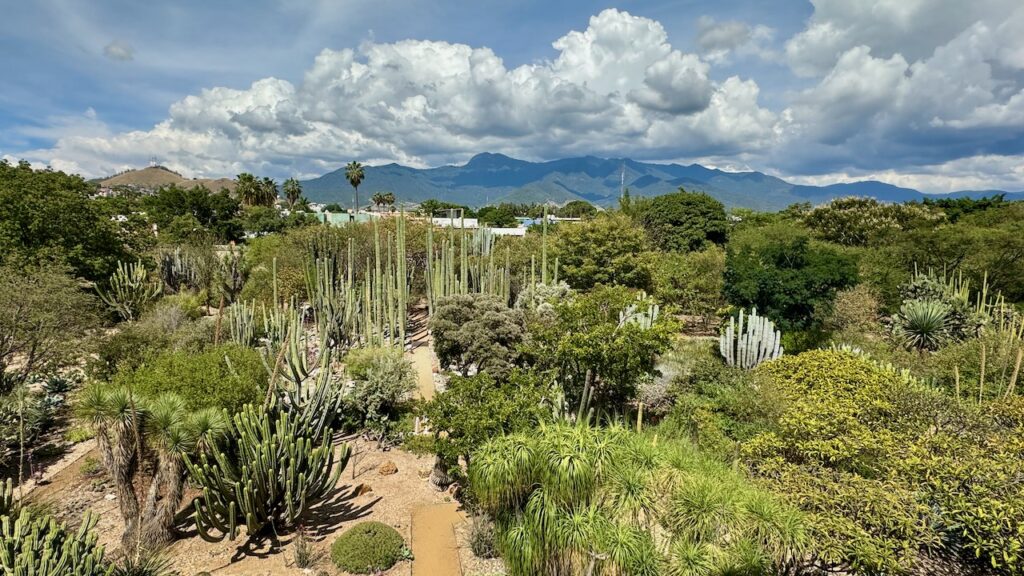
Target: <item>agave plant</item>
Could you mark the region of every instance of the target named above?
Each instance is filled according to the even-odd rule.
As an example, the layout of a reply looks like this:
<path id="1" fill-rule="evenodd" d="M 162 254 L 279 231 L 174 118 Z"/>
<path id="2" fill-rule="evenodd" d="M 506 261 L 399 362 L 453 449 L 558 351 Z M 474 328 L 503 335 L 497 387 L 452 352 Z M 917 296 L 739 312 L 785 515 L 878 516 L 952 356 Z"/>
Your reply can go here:
<path id="1" fill-rule="evenodd" d="M 936 350 L 949 341 L 950 337 L 949 328 L 949 320 L 950 308 L 941 302 L 930 300 L 910 300 L 903 304 L 898 314 L 894 317 L 893 326 L 894 336 L 905 346 L 910 349 L 925 350 Z"/>

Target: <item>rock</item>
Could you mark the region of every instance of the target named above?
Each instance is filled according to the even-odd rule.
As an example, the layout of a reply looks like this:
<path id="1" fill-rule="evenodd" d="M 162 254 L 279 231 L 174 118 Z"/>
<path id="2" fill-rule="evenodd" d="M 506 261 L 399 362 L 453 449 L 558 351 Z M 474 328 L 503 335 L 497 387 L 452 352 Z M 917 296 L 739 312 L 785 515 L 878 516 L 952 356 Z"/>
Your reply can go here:
<path id="1" fill-rule="evenodd" d="M 360 484 L 355 490 L 355 496 L 361 496 L 373 492 L 372 488 L 366 484 Z"/>
<path id="2" fill-rule="evenodd" d="M 389 460 L 380 466 L 378 471 L 380 475 L 384 476 L 396 474 L 398 471 L 397 465 L 392 461 Z"/>
<path id="3" fill-rule="evenodd" d="M 114 494 L 106 494 L 104 498 L 104 499 L 108 501 L 112 501 L 116 499 L 116 495 Z"/>

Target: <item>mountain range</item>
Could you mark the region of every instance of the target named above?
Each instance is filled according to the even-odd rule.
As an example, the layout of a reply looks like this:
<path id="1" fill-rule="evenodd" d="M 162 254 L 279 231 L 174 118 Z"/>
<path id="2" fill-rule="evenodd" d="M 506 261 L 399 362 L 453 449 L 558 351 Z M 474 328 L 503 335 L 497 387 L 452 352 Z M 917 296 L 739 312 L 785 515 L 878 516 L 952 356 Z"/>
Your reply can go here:
<path id="1" fill-rule="evenodd" d="M 767 211 L 779 210 L 795 203 L 808 202 L 816 205 L 839 197 L 864 196 L 891 202 L 919 200 L 928 197 L 982 197 L 1006 193 L 1008 199 L 1024 200 L 1024 192 L 1009 193 L 997 190 L 960 191 L 945 195 L 929 194 L 876 181 L 866 181 L 819 186 L 799 185 L 759 172 L 729 172 L 693 164 L 689 165 L 646 163 L 627 159 L 609 159 L 589 156 L 541 162 L 524 161 L 500 154 L 482 152 L 463 165 L 420 169 L 394 164 L 364 167 L 365 177 L 360 187 L 360 197 L 366 204 L 375 191 L 393 191 L 400 202 L 419 202 L 432 198 L 472 206 L 501 203 L 553 202 L 559 204 L 574 200 L 585 200 L 600 206 L 617 204 L 623 183 L 633 196 L 657 196 L 682 188 L 709 193 L 729 207 L 742 207 Z M 352 190 L 342 168 L 302 183 L 304 194 L 313 202 L 337 202 L 346 206 L 352 203 Z"/>

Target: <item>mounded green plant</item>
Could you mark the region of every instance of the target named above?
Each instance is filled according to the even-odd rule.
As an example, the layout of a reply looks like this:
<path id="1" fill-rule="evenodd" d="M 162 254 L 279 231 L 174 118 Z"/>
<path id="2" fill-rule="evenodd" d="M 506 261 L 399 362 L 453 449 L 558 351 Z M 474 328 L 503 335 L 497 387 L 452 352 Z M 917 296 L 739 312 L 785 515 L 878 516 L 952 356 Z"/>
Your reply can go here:
<path id="1" fill-rule="evenodd" d="M 781 345 L 782 337 L 781 332 L 775 329 L 775 324 L 766 317 L 759 316 L 755 307 L 748 316 L 744 317 L 744 311 L 740 310 L 738 325 L 735 318 L 730 318 L 729 325 L 720 337 L 720 351 L 728 366 L 750 370 L 762 363 L 782 357 L 784 351 Z"/>
<path id="2" fill-rule="evenodd" d="M 475 454 L 470 466 L 470 485 L 482 508 L 496 520 L 497 545 L 511 576 L 597 574 L 746 574 L 779 573 L 791 568 L 804 549 L 804 525 L 802 515 L 723 466 L 703 458 L 683 442 L 664 443 L 617 427 L 598 429 L 582 426 L 557 425 L 492 440 Z"/>
<path id="3" fill-rule="evenodd" d="M 405 545 L 402 537 L 394 528 L 379 522 L 369 521 L 357 524 L 336 539 L 331 547 L 331 559 L 338 568 L 354 574 L 375 574 L 389 569 L 405 556 Z"/>
<path id="4" fill-rule="evenodd" d="M 18 517 L 0 516 L 0 572 L 16 576 L 111 576 L 113 568 L 104 562 L 104 548 L 97 543 L 98 537 L 94 530 L 98 518 L 87 515 L 77 531 L 70 531 L 65 524 L 60 524 L 51 517 L 36 517 L 27 509 L 22 509 Z"/>
<path id="5" fill-rule="evenodd" d="M 104 290 L 97 285 L 96 291 L 103 302 L 124 320 L 130 322 L 135 320 L 146 305 L 160 295 L 162 288 L 160 282 L 150 282 L 148 272 L 141 261 L 128 264 L 119 261 L 117 269 L 108 281 L 108 289 Z"/>

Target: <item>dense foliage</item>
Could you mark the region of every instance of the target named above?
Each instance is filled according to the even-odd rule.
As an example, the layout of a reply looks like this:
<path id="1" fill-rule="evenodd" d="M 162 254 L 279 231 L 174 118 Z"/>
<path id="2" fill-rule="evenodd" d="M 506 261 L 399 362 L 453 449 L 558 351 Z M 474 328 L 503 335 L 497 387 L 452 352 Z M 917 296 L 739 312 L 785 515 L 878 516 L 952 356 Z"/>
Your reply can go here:
<path id="1" fill-rule="evenodd" d="M 369 521 L 356 524 L 336 539 L 331 546 L 331 559 L 338 568 L 353 574 L 374 574 L 387 570 L 402 559 L 405 546 L 401 535 L 393 528 L 380 522 Z"/>
<path id="2" fill-rule="evenodd" d="M 710 244 L 725 244 L 727 229 L 726 213 L 723 205 L 709 195 L 702 193 L 693 193 L 680 189 L 678 192 L 657 197 L 644 207 L 640 220 L 655 245 L 666 252 L 698 250 Z"/>

